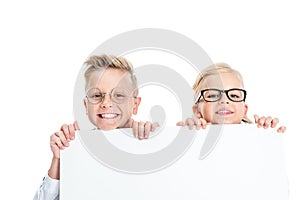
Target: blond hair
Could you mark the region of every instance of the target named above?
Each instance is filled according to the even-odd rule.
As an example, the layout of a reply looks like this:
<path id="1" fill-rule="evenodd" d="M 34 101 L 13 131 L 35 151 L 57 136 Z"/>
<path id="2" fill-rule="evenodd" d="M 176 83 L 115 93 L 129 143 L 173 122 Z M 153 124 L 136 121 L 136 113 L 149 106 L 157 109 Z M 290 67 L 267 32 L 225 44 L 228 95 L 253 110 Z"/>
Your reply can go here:
<path id="1" fill-rule="evenodd" d="M 193 85 L 194 94 L 195 94 L 194 98 L 197 98 L 198 94 L 199 96 L 201 86 L 204 82 L 205 78 L 212 75 L 217 75 L 221 73 L 234 73 L 240 80 L 243 86 L 243 79 L 240 73 L 236 70 L 230 67 L 231 66 L 225 63 L 217 63 L 207 67 L 203 70 L 201 72 L 197 77 L 197 78 L 194 84 Z M 244 122 L 248 123 L 252 123 L 252 121 L 246 116 L 241 120 Z"/>
<path id="2" fill-rule="evenodd" d="M 116 69 L 124 71 L 127 71 L 130 75 L 133 85 L 136 90 L 136 92 L 138 91 L 137 82 L 136 78 L 133 72 L 133 68 L 131 63 L 129 61 L 122 57 L 118 57 L 111 55 L 101 54 L 103 55 L 94 55 L 88 58 L 89 59 L 84 62 L 85 67 L 86 66 L 84 75 L 86 84 L 86 86 L 88 82 L 92 73 L 96 71 L 103 70 L 108 69 L 106 68 Z"/>

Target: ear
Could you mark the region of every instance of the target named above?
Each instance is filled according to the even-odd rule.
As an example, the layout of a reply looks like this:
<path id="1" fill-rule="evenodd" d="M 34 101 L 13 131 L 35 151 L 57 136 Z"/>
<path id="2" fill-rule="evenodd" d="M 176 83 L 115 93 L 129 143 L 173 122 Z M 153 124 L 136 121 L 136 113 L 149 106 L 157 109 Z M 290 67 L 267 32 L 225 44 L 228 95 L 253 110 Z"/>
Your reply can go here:
<path id="1" fill-rule="evenodd" d="M 202 114 L 199 112 L 198 108 L 198 104 L 194 104 L 192 107 L 193 112 L 194 116 L 196 116 L 198 118 L 202 118 Z"/>
<path id="2" fill-rule="evenodd" d="M 86 110 L 86 115 L 88 112 L 86 99 L 83 99 L 84 106 Z"/>
<path id="3" fill-rule="evenodd" d="M 141 101 L 141 97 L 137 97 L 135 100 L 133 110 L 133 114 L 136 115 L 138 111 L 138 107 L 139 107 Z"/>
<path id="4" fill-rule="evenodd" d="M 244 106 L 244 117 L 247 118 L 248 105 L 246 103 Z"/>

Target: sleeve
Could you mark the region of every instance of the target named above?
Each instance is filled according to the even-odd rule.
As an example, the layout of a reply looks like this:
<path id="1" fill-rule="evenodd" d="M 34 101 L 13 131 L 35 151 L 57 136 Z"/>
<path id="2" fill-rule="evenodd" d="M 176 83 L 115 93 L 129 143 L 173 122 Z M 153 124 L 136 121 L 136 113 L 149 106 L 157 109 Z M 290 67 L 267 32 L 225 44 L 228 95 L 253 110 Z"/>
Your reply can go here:
<path id="1" fill-rule="evenodd" d="M 33 200 L 59 200 L 59 180 L 53 179 L 46 175 L 43 179 L 43 180 L 40 186 L 35 195 Z"/>

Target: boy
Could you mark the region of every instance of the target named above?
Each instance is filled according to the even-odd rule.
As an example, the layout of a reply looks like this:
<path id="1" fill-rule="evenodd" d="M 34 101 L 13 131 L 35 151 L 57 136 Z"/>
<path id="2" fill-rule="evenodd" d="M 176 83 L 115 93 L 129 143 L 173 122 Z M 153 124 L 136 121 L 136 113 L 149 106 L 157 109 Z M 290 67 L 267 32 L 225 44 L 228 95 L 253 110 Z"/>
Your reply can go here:
<path id="1" fill-rule="evenodd" d="M 99 56 L 92 56 L 84 63 L 86 67 L 85 74 L 85 85 L 86 97 L 83 101 L 86 111 L 86 113 L 91 123 L 97 128 L 103 130 L 110 130 L 118 128 L 133 128 L 134 136 L 140 139 L 148 139 L 150 131 L 154 131 L 158 123 L 142 122 L 137 122 L 131 119 L 132 114 L 137 114 L 138 108 L 141 101 L 141 97 L 138 97 L 138 88 L 136 78 L 133 73 L 133 67 L 125 58 L 105 55 Z M 50 136 L 50 145 L 53 156 L 48 175 L 44 178 L 42 183 L 34 198 L 35 199 L 59 199 L 60 158 L 60 150 L 61 150 L 69 146 L 69 142 L 75 138 L 75 131 L 80 129 L 75 121 L 73 124 L 68 125 L 64 124 L 59 131 Z"/>

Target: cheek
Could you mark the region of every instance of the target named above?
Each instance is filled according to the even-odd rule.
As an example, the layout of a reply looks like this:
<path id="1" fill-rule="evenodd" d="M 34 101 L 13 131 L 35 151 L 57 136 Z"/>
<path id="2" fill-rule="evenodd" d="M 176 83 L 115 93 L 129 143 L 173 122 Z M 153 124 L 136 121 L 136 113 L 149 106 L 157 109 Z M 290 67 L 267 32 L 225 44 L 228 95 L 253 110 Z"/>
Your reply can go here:
<path id="1" fill-rule="evenodd" d="M 240 103 L 237 107 L 241 112 L 245 112 L 245 107 L 243 103 Z"/>
<path id="2" fill-rule="evenodd" d="M 118 105 L 118 109 L 122 112 L 123 115 L 131 115 L 133 111 L 133 104 L 130 102 L 126 103 L 125 103 Z"/>
<path id="3" fill-rule="evenodd" d="M 198 110 L 202 113 L 204 113 L 211 112 L 213 108 L 213 105 L 210 103 L 209 103 L 205 102 L 207 103 L 202 103 L 200 106 L 200 110 Z"/>
<path id="4" fill-rule="evenodd" d="M 238 113 L 238 115 L 242 117 L 246 114 L 246 110 L 244 104 L 240 104 L 235 107 L 236 113 Z"/>
<path id="5" fill-rule="evenodd" d="M 96 112 L 97 114 L 97 105 L 88 105 L 87 108 L 87 114 L 90 118 L 91 117 L 95 115 Z"/>
<path id="6" fill-rule="evenodd" d="M 96 108 L 95 107 L 94 105 L 88 105 L 88 111 L 90 112 L 94 112 Z"/>

